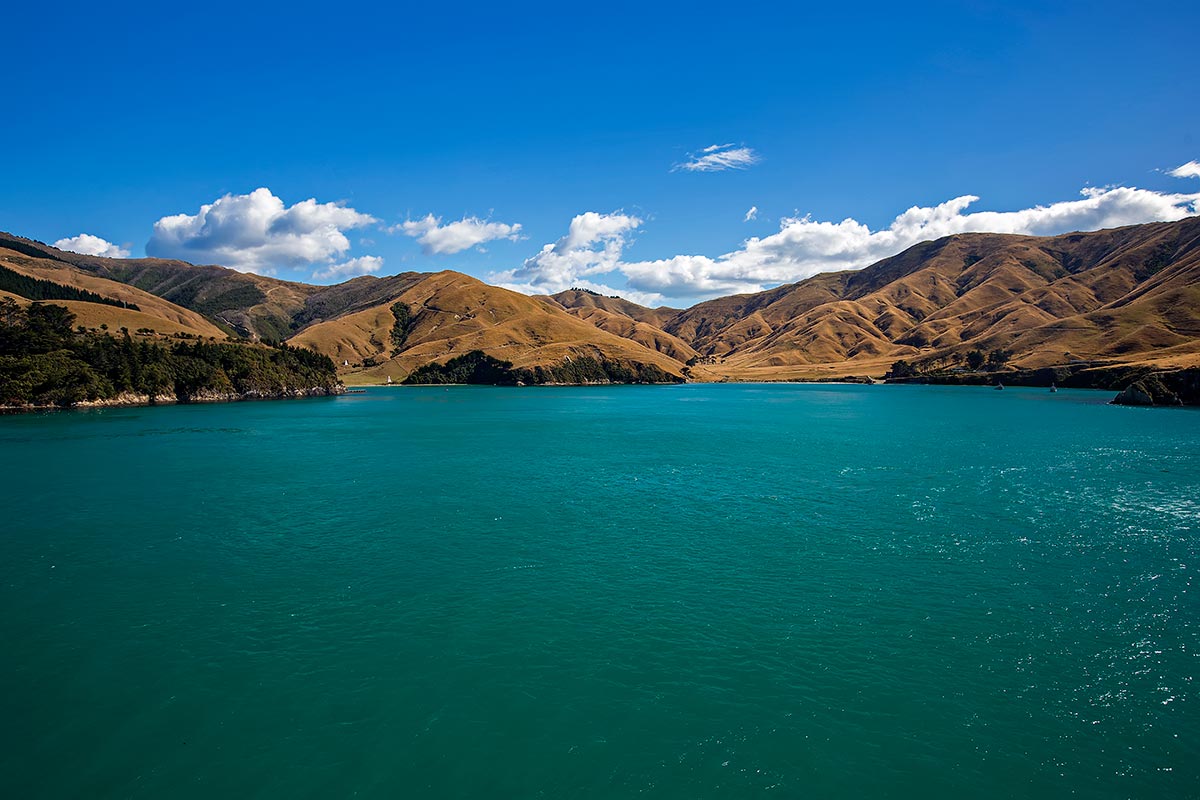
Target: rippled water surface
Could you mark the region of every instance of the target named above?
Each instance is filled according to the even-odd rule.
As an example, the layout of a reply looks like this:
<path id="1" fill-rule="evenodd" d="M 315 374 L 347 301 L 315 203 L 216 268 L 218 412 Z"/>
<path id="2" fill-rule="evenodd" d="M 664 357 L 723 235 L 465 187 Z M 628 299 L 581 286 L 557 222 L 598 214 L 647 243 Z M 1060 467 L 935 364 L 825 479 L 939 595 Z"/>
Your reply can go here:
<path id="1" fill-rule="evenodd" d="M 939 387 L 696 385 L 678 387 L 381 389 L 330 399 L 0 417 L 0 686 L 4 687 L 0 795 L 16 798 L 579 797 L 1194 797 L 1200 794 L 1200 584 L 1200 412 L 1104 406 L 1109 394 Z"/>

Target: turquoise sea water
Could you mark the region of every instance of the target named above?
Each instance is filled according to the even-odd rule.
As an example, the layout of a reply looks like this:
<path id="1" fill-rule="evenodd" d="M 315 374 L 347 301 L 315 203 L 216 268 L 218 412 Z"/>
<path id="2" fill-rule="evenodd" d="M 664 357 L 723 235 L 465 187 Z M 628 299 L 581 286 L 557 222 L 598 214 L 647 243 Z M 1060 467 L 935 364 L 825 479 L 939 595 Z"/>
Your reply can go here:
<path id="1" fill-rule="evenodd" d="M 1197 797 L 1200 789 L 1200 412 L 1104 406 L 1110 393 L 913 386 L 692 385 L 679 387 L 382 389 L 330 399 L 41 414 L 0 418 L 0 687 L 0 795 L 13 798 L 586 797 Z"/>

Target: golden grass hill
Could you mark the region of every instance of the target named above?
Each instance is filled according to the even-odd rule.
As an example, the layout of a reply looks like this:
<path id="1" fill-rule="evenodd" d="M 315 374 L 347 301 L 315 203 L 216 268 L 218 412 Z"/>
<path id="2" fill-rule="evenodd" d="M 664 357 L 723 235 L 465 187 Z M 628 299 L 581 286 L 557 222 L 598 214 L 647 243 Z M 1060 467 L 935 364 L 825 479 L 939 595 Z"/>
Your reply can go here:
<path id="1" fill-rule="evenodd" d="M 978 233 L 956 235 L 921 244 L 859 270 L 828 273 L 765 291 L 710 300 L 685 309 L 653 308 L 579 289 L 532 298 L 453 271 L 360 277 L 332 286 L 311 285 L 172 260 L 102 258 L 71 253 L 13 235 L 0 233 L 0 297 L 22 307 L 49 302 L 69 309 L 79 335 L 136 336 L 163 344 L 182 340 L 283 346 L 292 351 L 314 351 L 332 360 L 338 380 L 350 385 L 411 382 L 562 383 L 728 381 L 880 380 L 1075 386 L 1124 390 L 1129 402 L 1196 403 L 1200 394 L 1200 217 L 1048 237 Z"/>

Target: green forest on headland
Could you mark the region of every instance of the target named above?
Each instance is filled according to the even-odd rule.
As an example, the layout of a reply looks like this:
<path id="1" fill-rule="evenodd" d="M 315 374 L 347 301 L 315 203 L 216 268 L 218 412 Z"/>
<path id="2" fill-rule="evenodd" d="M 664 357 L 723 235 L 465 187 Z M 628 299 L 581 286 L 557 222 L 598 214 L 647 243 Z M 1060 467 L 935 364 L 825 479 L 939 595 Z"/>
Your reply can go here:
<path id="1" fill-rule="evenodd" d="M 514 368 L 511 362 L 499 360 L 478 349 L 449 360 L 445 364 L 431 363 L 417 368 L 404 380 L 404 384 L 474 384 L 497 385 L 541 384 L 636 383 L 676 383 L 681 381 L 653 364 L 626 363 L 589 357 L 575 357 L 560 364 L 527 368 Z"/>
<path id="2" fill-rule="evenodd" d="M 151 399 L 185 402 L 216 396 L 226 399 L 282 396 L 299 393 L 334 393 L 339 385 L 332 360 L 314 351 L 282 345 L 181 340 L 172 342 L 131 336 L 125 328 L 117 336 L 74 328 L 75 315 L 64 306 L 36 302 L 25 308 L 9 298 L 0 298 L 0 406 L 71 406 L 82 402 L 111 399 L 124 394 L 144 395 Z"/>

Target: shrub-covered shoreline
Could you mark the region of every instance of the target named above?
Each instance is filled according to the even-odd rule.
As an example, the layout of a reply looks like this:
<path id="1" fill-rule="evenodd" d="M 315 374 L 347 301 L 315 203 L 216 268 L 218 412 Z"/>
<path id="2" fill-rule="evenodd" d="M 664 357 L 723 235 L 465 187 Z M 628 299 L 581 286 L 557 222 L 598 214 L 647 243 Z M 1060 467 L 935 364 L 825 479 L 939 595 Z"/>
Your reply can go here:
<path id="1" fill-rule="evenodd" d="M 467 384 L 509 386 L 522 385 L 573 385 L 627 383 L 681 383 L 680 379 L 651 364 L 629 363 L 580 356 L 556 365 L 515 368 L 511 362 L 499 360 L 478 350 L 448 360 L 445 364 L 432 363 L 416 368 L 402 383 L 410 385 Z"/>
<path id="2" fill-rule="evenodd" d="M 192 341 L 167 342 L 132 337 L 126 329 L 117 336 L 74 329 L 75 316 L 64 306 L 40 303 L 24 307 L 7 298 L 0 298 L 0 406 L 12 411 L 52 407 L 67 408 L 90 405 L 125 405 L 204 402 L 331 395 L 344 392 L 331 359 L 314 351 L 282 345 L 272 346 L 238 342 Z"/>

